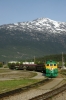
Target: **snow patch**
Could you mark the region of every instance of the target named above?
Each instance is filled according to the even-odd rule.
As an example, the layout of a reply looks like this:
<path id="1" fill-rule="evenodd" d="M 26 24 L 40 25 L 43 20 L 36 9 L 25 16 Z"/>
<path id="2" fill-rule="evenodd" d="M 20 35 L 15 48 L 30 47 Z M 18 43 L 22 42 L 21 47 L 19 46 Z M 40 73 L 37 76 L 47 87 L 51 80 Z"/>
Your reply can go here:
<path id="1" fill-rule="evenodd" d="M 15 23 L 13 24 L 18 26 L 18 23 Z"/>

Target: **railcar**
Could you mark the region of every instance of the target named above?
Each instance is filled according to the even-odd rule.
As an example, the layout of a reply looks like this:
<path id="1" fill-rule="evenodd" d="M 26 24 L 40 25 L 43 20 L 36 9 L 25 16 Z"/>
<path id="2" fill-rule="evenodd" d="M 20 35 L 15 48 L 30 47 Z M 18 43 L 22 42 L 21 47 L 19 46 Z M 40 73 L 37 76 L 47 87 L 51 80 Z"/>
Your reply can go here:
<path id="1" fill-rule="evenodd" d="M 57 77 L 58 75 L 58 66 L 56 61 L 46 61 L 45 65 L 44 66 L 45 73 L 47 77 Z"/>
<path id="2" fill-rule="evenodd" d="M 23 69 L 29 70 L 31 70 L 34 71 L 32 70 L 37 71 L 42 71 L 43 67 L 43 65 L 41 64 L 36 64 L 33 62 L 23 62 L 23 63 L 16 61 L 11 61 L 7 63 L 9 64 L 8 65 L 9 69 L 22 69 L 25 70 Z"/>

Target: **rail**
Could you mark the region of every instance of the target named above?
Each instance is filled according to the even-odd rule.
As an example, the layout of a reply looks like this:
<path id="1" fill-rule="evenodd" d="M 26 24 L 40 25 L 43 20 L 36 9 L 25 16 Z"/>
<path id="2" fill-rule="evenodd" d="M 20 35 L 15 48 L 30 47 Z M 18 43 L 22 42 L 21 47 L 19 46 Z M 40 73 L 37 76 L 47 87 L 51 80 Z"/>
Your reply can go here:
<path id="1" fill-rule="evenodd" d="M 46 93 L 33 98 L 29 99 L 30 100 L 48 100 L 54 96 L 66 90 L 66 84 L 64 84 L 64 85 L 56 89 Z"/>

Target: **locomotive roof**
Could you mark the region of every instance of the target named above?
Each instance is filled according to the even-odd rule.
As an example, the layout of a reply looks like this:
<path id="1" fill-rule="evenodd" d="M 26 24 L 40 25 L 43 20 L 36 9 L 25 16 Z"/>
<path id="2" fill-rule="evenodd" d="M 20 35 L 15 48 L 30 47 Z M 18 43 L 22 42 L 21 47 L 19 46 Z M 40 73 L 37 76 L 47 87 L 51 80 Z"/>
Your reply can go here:
<path id="1" fill-rule="evenodd" d="M 50 60 L 45 63 L 47 64 L 57 64 L 57 62 L 55 61 Z"/>

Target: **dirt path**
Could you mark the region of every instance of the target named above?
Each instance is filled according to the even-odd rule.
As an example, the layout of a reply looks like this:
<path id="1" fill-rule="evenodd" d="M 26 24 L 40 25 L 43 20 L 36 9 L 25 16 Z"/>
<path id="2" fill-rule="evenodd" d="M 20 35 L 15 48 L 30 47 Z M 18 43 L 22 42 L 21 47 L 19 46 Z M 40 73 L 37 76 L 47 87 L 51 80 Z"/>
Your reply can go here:
<path id="1" fill-rule="evenodd" d="M 8 70 L 2 69 L 1 69 L 0 72 L 1 72 L 0 75 L 0 80 L 11 80 L 15 79 L 24 78 L 37 79 L 44 79 L 45 77 L 43 74 L 43 73 L 33 71 L 19 70 L 12 70 L 6 69 Z M 37 75 L 34 77 L 33 77 L 36 72 Z M 5 70 L 2 72 L 1 71 L 1 70 Z"/>
<path id="2" fill-rule="evenodd" d="M 35 72 L 28 71 L 22 70 L 12 70 L 14 71 L 5 72 L 1 72 L 0 75 L 0 80 L 8 80 L 19 79 L 26 78 L 30 78 L 34 76 L 35 76 Z"/>
<path id="3" fill-rule="evenodd" d="M 32 79 L 44 79 L 45 77 L 43 73 L 39 72 L 34 72 L 38 74 L 36 76 L 31 78 Z"/>

